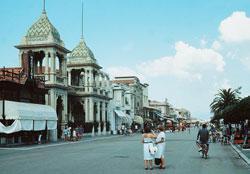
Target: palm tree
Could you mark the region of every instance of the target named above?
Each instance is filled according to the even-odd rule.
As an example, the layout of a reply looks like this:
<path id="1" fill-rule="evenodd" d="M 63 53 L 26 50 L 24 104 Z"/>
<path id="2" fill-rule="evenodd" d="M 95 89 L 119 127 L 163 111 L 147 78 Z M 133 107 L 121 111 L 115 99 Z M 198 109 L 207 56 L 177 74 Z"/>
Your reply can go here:
<path id="1" fill-rule="evenodd" d="M 241 87 L 238 88 L 233 90 L 232 88 L 226 89 L 220 89 L 218 93 L 216 94 L 214 99 L 212 103 L 210 104 L 211 112 L 215 114 L 215 115 L 220 113 L 222 111 L 228 106 L 238 103 L 241 99 L 241 97 L 239 96 L 241 93 L 240 91 Z"/>

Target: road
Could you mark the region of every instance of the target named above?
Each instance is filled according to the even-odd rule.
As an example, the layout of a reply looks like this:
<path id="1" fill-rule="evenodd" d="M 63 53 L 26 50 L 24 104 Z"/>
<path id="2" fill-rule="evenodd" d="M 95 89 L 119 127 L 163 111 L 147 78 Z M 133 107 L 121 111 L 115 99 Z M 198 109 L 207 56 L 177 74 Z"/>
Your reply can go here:
<path id="1" fill-rule="evenodd" d="M 109 137 L 93 140 L 83 141 L 75 143 L 61 144 L 57 144 L 50 146 L 37 146 L 8 149 L 0 149 L 0 174 L 78 174 L 82 173 L 87 174 L 125 174 L 129 173 L 134 174 L 155 173 L 184 174 L 182 173 L 203 174 L 211 174 L 215 173 L 226 174 L 250 174 L 250 167 L 245 164 L 232 149 L 230 146 L 223 146 L 218 143 L 214 143 L 210 144 L 210 151 L 208 159 L 202 159 L 197 151 L 195 144 L 195 138 L 197 130 L 193 129 L 190 134 L 187 132 L 171 133 L 167 133 L 166 157 L 167 163 L 167 167 L 165 170 L 155 169 L 151 171 L 145 171 L 143 164 L 143 154 L 142 145 L 140 141 L 142 135 L 138 134 L 133 136 L 121 136 Z"/>

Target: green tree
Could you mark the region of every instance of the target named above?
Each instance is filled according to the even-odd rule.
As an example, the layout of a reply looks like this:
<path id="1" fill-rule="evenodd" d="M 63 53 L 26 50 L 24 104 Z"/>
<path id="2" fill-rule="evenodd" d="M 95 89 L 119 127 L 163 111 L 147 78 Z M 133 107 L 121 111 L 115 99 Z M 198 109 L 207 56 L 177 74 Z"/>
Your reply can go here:
<path id="1" fill-rule="evenodd" d="M 220 89 L 216 95 L 215 93 L 215 97 L 210 105 L 211 111 L 211 112 L 215 114 L 215 115 L 220 113 L 222 111 L 228 106 L 238 103 L 241 99 L 241 97 L 239 95 L 241 94 L 240 89 L 241 91 L 241 87 L 240 87 L 236 89 L 228 88 L 230 89 Z"/>

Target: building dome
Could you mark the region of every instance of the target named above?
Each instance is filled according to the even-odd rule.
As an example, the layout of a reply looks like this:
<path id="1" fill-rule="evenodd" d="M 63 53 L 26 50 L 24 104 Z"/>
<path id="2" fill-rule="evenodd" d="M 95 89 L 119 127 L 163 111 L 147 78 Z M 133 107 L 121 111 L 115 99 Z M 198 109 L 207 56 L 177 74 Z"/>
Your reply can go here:
<path id="1" fill-rule="evenodd" d="M 37 22 L 36 22 L 29 28 L 27 33 L 22 42 L 24 44 L 30 45 L 31 44 L 39 44 L 50 43 L 54 43 L 58 44 L 62 46 L 64 45 L 62 40 L 60 39 L 60 35 L 56 28 L 52 25 L 47 16 L 45 12 L 40 16 L 40 17 Z"/>
<path id="2" fill-rule="evenodd" d="M 82 38 L 79 43 L 72 51 L 69 56 L 69 63 L 72 64 L 97 64 L 97 62 L 92 51 L 90 50 Z"/>

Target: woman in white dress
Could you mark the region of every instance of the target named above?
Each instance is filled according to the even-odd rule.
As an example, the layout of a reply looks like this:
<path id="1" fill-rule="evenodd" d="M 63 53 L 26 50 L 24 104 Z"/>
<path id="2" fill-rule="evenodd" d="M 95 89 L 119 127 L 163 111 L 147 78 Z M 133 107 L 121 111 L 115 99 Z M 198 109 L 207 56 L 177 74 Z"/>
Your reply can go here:
<path id="1" fill-rule="evenodd" d="M 155 137 L 156 139 L 156 135 L 154 135 L 151 131 L 150 127 L 146 126 L 144 129 L 144 133 L 142 137 L 142 141 L 144 150 L 144 162 L 145 170 L 148 170 L 149 168 L 149 164 L 150 166 L 150 170 L 153 170 L 153 166 L 154 152 L 151 152 L 150 149 L 152 149 L 154 141 Z"/>
<path id="2" fill-rule="evenodd" d="M 156 152 L 155 157 L 156 158 L 157 158 L 161 159 L 160 168 L 161 169 L 165 169 L 165 162 L 164 155 L 166 143 L 165 144 L 166 139 L 164 130 L 163 126 L 159 126 L 158 128 L 160 132 L 157 137 L 156 139 L 156 143 L 158 151 Z"/>

